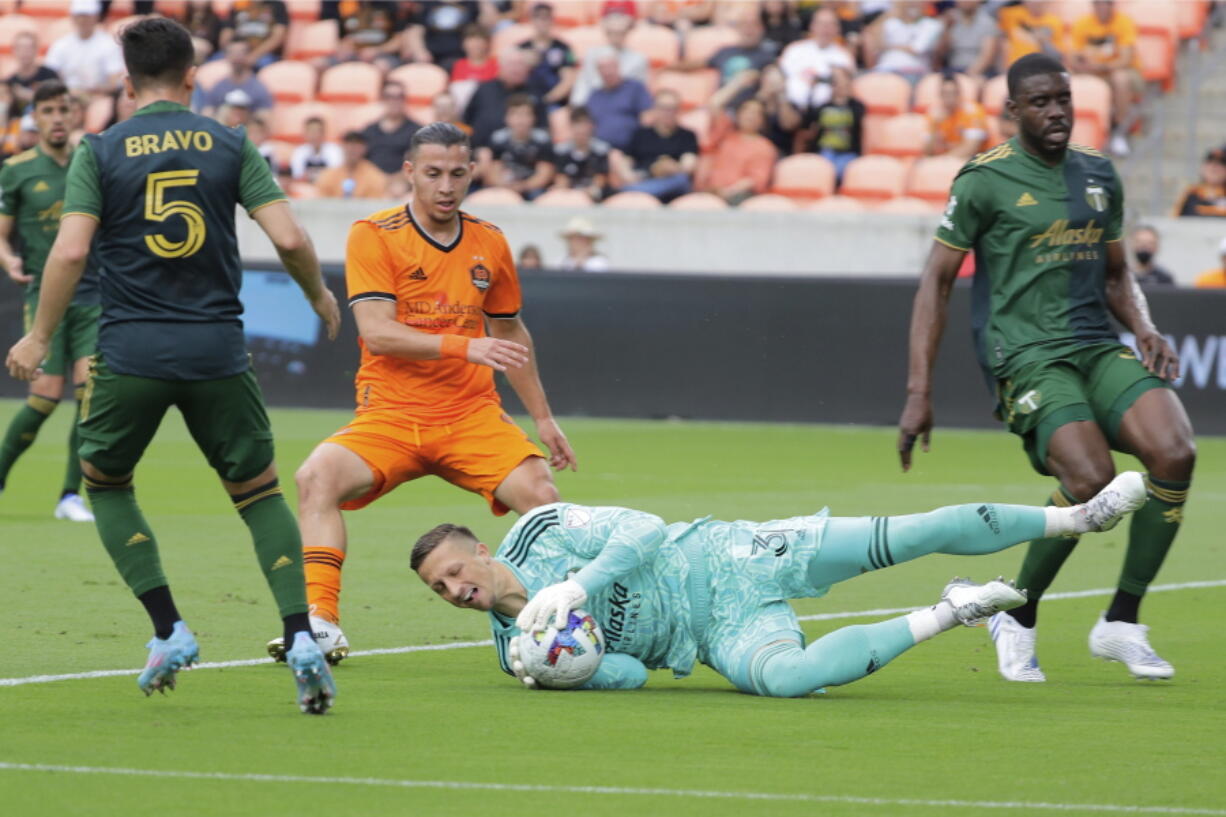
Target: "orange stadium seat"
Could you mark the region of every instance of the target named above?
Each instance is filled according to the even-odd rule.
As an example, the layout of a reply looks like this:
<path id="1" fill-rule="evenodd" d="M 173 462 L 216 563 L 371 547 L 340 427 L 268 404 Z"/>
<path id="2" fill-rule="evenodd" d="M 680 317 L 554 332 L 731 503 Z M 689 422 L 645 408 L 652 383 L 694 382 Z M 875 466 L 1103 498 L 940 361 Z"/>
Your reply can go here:
<path id="1" fill-rule="evenodd" d="M 708 192 L 693 192 L 676 198 L 668 204 L 669 209 L 699 211 L 728 210 L 729 206 L 725 200 L 719 196 Z"/>
<path id="2" fill-rule="evenodd" d="M 1174 78 L 1176 49 L 1174 41 L 1162 35 L 1142 34 L 1138 38 L 1136 49 L 1141 75 L 1146 82 L 1161 82 L 1165 89 L 1169 89 Z"/>
<path id="3" fill-rule="evenodd" d="M 220 80 L 230 75 L 231 71 L 229 64 L 226 60 L 219 59 L 203 63 L 196 70 L 196 80 L 202 89 L 208 90 Z"/>
<path id="4" fill-rule="evenodd" d="M 542 207 L 572 208 L 589 207 L 594 204 L 591 198 L 585 191 L 572 189 L 554 189 L 545 192 L 534 200 L 534 205 Z"/>
<path id="5" fill-rule="evenodd" d="M 882 213 L 931 215 L 942 211 L 942 205 L 916 198 L 905 196 L 899 196 L 888 200 L 872 208 L 873 212 Z"/>
<path id="6" fill-rule="evenodd" d="M 52 43 L 74 30 L 71 18 L 43 18 L 40 20 L 39 43 L 40 53 L 45 53 Z"/>
<path id="7" fill-rule="evenodd" d="M 846 167 L 840 193 L 849 197 L 872 201 L 879 201 L 902 195 L 904 187 L 905 177 L 904 165 L 900 160 L 887 156 L 870 156 L 860 157 L 851 161 Z"/>
<path id="8" fill-rule="evenodd" d="M 599 0 L 541 0 L 553 8 L 555 24 L 562 27 L 570 28 L 592 24 L 598 21 L 602 4 Z"/>
<path id="9" fill-rule="evenodd" d="M 1098 150 L 1102 150 L 1106 142 L 1107 131 L 1105 126 L 1095 119 L 1082 117 L 1075 119 L 1069 141 L 1073 143 L 1084 145 Z"/>
<path id="10" fill-rule="evenodd" d="M 700 148 L 705 150 L 709 145 L 712 120 L 710 111 L 703 107 L 681 113 L 678 120 L 681 126 L 689 129 L 694 132 L 699 142 Z"/>
<path id="11" fill-rule="evenodd" d="M 133 14 L 134 5 L 132 0 L 114 0 L 110 5 L 107 11 L 107 18 L 114 19 L 126 16 Z M 220 12 L 217 13 L 221 16 Z"/>
<path id="12" fill-rule="evenodd" d="M 420 125 L 430 124 L 436 121 L 433 106 L 408 105 L 408 117 Z"/>
<path id="13" fill-rule="evenodd" d="M 896 74 L 881 72 L 873 72 L 857 76 L 853 81 L 853 95 L 864 104 L 868 113 L 891 115 L 902 113 L 910 109 L 911 86 L 906 80 Z"/>
<path id="14" fill-rule="evenodd" d="M 516 23 L 502 28 L 495 32 L 491 41 L 492 52 L 497 56 L 509 48 L 516 47 L 522 42 L 531 38 L 534 30 L 532 25 L 527 23 Z"/>
<path id="15" fill-rule="evenodd" d="M 909 172 L 906 184 L 906 196 L 942 203 L 947 200 L 954 178 L 966 162 L 962 159 L 946 156 L 925 157 L 916 161 Z"/>
<path id="16" fill-rule="evenodd" d="M 326 20 L 311 23 L 291 21 L 288 32 L 284 56 L 289 59 L 304 60 L 329 56 L 336 51 L 339 39 L 336 21 Z"/>
<path id="17" fill-rule="evenodd" d="M 342 132 L 355 129 L 359 130 L 374 122 L 383 116 L 385 108 L 383 102 L 373 102 L 360 105 L 347 105 L 333 106 L 334 114 L 341 117 L 340 122 L 343 126 Z M 413 117 L 410 108 L 409 117 L 419 124 L 423 124 L 423 120 Z"/>
<path id="18" fill-rule="evenodd" d="M 1209 4 L 1206 0 L 1186 0 L 1186 2 L 1175 3 L 1175 15 L 1178 26 L 1178 36 L 1183 39 L 1193 39 L 1199 37 L 1204 29 L 1207 19 Z"/>
<path id="19" fill-rule="evenodd" d="M 282 60 L 269 64 L 258 72 L 259 78 L 278 103 L 294 104 L 314 99 L 318 76 L 315 68 L 311 63 L 295 60 Z"/>
<path id="20" fill-rule="evenodd" d="M 322 6 L 321 0 L 293 0 L 293 2 L 286 3 L 288 13 L 291 20 L 298 21 L 312 22 L 320 19 L 321 6 Z"/>
<path id="21" fill-rule="evenodd" d="M 1111 89 L 1107 82 L 1101 78 L 1090 74 L 1076 74 L 1071 77 L 1071 87 L 1075 113 L 1078 119 L 1087 118 L 1095 120 L 1104 128 L 1109 127 L 1111 122 Z"/>
<path id="22" fill-rule="evenodd" d="M 187 11 L 188 5 L 187 0 L 156 0 L 154 7 L 154 12 L 165 17 L 175 18 L 179 18 Z"/>
<path id="23" fill-rule="evenodd" d="M 939 102 L 939 94 L 943 76 L 939 73 L 930 73 L 923 77 L 915 86 L 913 109 L 916 113 L 926 114 L 935 105 Z M 959 73 L 954 75 L 960 87 L 963 100 L 978 100 L 980 92 L 980 82 L 968 75 Z"/>
<path id="24" fill-rule="evenodd" d="M 309 102 L 295 105 L 276 105 L 272 112 L 270 124 L 270 138 L 295 144 L 301 144 L 304 140 L 303 131 L 305 120 L 317 116 L 324 120 L 325 138 L 330 141 L 335 141 L 339 138 L 341 124 L 335 108 L 331 105 L 317 102 Z"/>
<path id="25" fill-rule="evenodd" d="M 551 141 L 556 145 L 571 140 L 570 109 L 567 107 L 560 107 L 548 112 L 548 122 Z"/>
<path id="26" fill-rule="evenodd" d="M 233 4 L 233 0 L 213 0 L 212 4 L 214 12 L 221 19 L 226 19 L 232 9 Z"/>
<path id="27" fill-rule="evenodd" d="M 1125 14 L 1132 18 L 1137 27 L 1139 35 L 1147 34 L 1164 35 L 1175 41 L 1178 37 L 1179 23 L 1173 5 L 1178 5 L 1183 3 L 1173 3 L 1169 0 L 1125 0 L 1116 3 L 1116 7 L 1119 13 Z"/>
<path id="28" fill-rule="evenodd" d="M 737 31 L 729 26 L 713 25 L 697 26 L 689 32 L 685 39 L 684 48 L 685 57 L 688 62 L 699 62 L 705 65 L 718 50 L 725 47 L 736 45 L 739 39 Z"/>
<path id="29" fill-rule="evenodd" d="M 665 89 L 672 90 L 679 94 L 684 110 L 690 110 L 704 106 L 719 87 L 719 71 L 709 68 L 696 71 L 661 70 L 654 72 L 651 82 L 651 89 L 653 94 Z"/>
<path id="30" fill-rule="evenodd" d="M 751 197 L 742 202 L 738 209 L 751 212 L 792 212 L 800 209 L 794 199 L 785 196 L 767 193 Z"/>
<path id="31" fill-rule="evenodd" d="M 21 13 L 32 17 L 55 18 L 66 18 L 69 13 L 70 2 L 66 0 L 25 0 L 20 5 Z"/>
<path id="32" fill-rule="evenodd" d="M 926 116 L 916 113 L 911 113 L 887 117 L 865 117 L 864 139 L 866 153 L 879 154 L 898 157 L 915 157 L 923 155 L 930 131 L 929 124 Z M 870 131 L 869 120 L 878 120 Z"/>
<path id="33" fill-rule="evenodd" d="M 640 22 L 630 31 L 626 43 L 627 48 L 643 54 L 654 69 L 678 63 L 680 56 L 680 42 L 676 33 L 669 27 Z"/>
<path id="34" fill-rule="evenodd" d="M 577 59 L 581 64 L 587 52 L 594 47 L 605 44 L 606 40 L 602 31 L 598 26 L 590 25 L 585 25 L 558 31 L 557 36 L 568 44 L 575 53 Z"/>
<path id="35" fill-rule="evenodd" d="M 1008 95 L 1007 86 L 1007 79 L 1005 75 L 1001 74 L 987 81 L 982 89 L 981 103 L 987 113 L 993 117 L 999 116 L 1004 108 L 1004 102 Z"/>
<path id="36" fill-rule="evenodd" d="M 11 55 L 2 55 L 0 58 L 0 77 L 6 77 L 10 76 L 14 73 L 16 66 L 16 61 Z"/>
<path id="37" fill-rule="evenodd" d="M 446 71 L 437 65 L 422 63 L 411 63 L 397 67 L 388 73 L 387 79 L 398 81 L 404 85 L 410 104 L 419 105 L 429 105 L 437 94 L 448 87 L 449 77 Z"/>
<path id="38" fill-rule="evenodd" d="M 20 32 L 28 32 L 37 36 L 41 33 L 38 21 L 31 17 L 21 14 L 7 14 L 0 17 L 0 53 L 7 54 L 11 53 L 13 41 Z"/>
<path id="39" fill-rule="evenodd" d="M 857 199 L 841 195 L 833 195 L 821 199 L 809 205 L 806 209 L 815 212 L 863 212 L 869 209 L 867 205 Z"/>
<path id="40" fill-rule="evenodd" d="M 286 191 L 292 199 L 317 199 L 323 196 L 314 185 L 305 181 L 291 181 Z"/>
<path id="41" fill-rule="evenodd" d="M 322 101 L 338 103 L 361 104 L 373 102 L 379 99 L 382 80 L 382 74 L 376 66 L 369 63 L 355 61 L 338 64 L 327 69 L 322 73 L 317 98 Z"/>
<path id="42" fill-rule="evenodd" d="M 508 188 L 498 187 L 492 187 L 481 189 L 469 195 L 465 200 L 466 205 L 515 205 L 522 204 L 523 198 L 516 192 Z"/>
<path id="43" fill-rule="evenodd" d="M 604 200 L 603 205 L 605 207 L 616 209 L 645 210 L 658 209 L 663 206 L 657 198 L 648 193 L 636 191 L 626 191 L 614 195 Z"/>
<path id="44" fill-rule="evenodd" d="M 816 154 L 805 153 L 789 156 L 779 160 L 774 169 L 773 184 L 769 192 L 794 199 L 810 200 L 828 196 L 834 192 L 836 177 L 835 169 L 832 163 L 824 157 Z"/>

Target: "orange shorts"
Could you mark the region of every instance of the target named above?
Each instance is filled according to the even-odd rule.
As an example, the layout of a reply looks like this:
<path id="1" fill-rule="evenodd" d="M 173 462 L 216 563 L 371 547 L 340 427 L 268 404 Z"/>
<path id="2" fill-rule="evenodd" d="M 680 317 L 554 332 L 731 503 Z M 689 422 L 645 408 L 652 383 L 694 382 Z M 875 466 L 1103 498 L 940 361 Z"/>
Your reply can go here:
<path id="1" fill-rule="evenodd" d="M 509 509 L 494 497 L 495 490 L 518 465 L 530 457 L 544 457 L 543 453 L 498 405 L 491 403 L 448 425 L 418 425 L 404 420 L 392 411 L 370 411 L 357 415 L 352 422 L 324 441 L 342 446 L 360 456 L 373 471 L 374 483 L 368 493 L 340 505 L 343 510 L 359 510 L 404 482 L 433 474 L 457 486 L 484 496 L 495 515 L 504 515 Z"/>

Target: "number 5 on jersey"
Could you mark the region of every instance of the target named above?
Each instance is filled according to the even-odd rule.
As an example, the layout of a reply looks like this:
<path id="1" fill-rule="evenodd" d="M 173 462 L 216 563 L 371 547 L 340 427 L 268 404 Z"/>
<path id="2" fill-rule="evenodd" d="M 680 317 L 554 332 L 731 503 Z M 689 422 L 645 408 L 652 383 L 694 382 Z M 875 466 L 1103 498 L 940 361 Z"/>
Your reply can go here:
<path id="1" fill-rule="evenodd" d="M 186 238 L 181 241 L 172 241 L 162 234 L 145 236 L 145 242 L 152 253 L 163 258 L 183 258 L 190 257 L 202 248 L 206 235 L 206 228 L 203 210 L 197 203 L 186 201 L 165 201 L 165 194 L 168 188 L 197 185 L 200 170 L 156 171 L 147 175 L 144 216 L 149 221 L 162 222 L 173 216 L 183 216 L 187 230 Z"/>

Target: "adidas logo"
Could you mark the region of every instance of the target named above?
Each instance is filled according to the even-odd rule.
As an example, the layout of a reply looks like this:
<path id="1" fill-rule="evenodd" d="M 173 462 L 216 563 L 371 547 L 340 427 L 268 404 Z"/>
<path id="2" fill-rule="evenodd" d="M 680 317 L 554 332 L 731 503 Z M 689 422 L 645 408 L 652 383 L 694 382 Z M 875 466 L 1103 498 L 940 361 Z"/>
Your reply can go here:
<path id="1" fill-rule="evenodd" d="M 423 269 L 419 267 L 416 270 L 409 274 L 408 279 L 413 280 L 422 281 L 427 280 L 427 276 Z"/>
<path id="2" fill-rule="evenodd" d="M 1015 206 L 1020 207 L 1037 205 L 1038 201 L 1028 192 L 1023 192 L 1016 202 Z"/>
<path id="3" fill-rule="evenodd" d="M 273 571 L 293 564 L 292 560 L 288 556 L 282 555 L 271 565 L 270 570 Z"/>
<path id="4" fill-rule="evenodd" d="M 138 532 L 127 540 L 126 545 L 127 547 L 133 546 L 150 541 L 150 537 L 140 532 Z"/>
<path id="5" fill-rule="evenodd" d="M 47 192 L 50 188 L 48 184 L 43 180 L 39 180 L 32 188 L 32 192 L 37 193 Z"/>

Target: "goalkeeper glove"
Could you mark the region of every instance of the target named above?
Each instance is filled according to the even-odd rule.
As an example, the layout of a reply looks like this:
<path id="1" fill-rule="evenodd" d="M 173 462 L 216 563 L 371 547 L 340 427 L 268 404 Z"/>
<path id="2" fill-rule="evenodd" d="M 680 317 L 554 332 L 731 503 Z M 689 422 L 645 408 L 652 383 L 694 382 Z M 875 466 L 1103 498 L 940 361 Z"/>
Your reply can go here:
<path id="1" fill-rule="evenodd" d="M 560 630 L 566 625 L 569 612 L 581 606 L 587 598 L 587 593 L 581 585 L 572 579 L 548 586 L 539 591 L 524 607 L 517 618 L 517 625 L 522 632 L 529 633 L 546 629 L 552 616 L 555 627 Z"/>
<path id="2" fill-rule="evenodd" d="M 529 637 L 526 633 L 511 639 L 509 646 L 509 656 L 511 668 L 516 678 L 525 686 L 530 689 L 535 689 L 539 688 L 537 681 L 530 675 L 528 675 L 525 667 L 520 657 L 519 640 L 521 638 Z"/>

